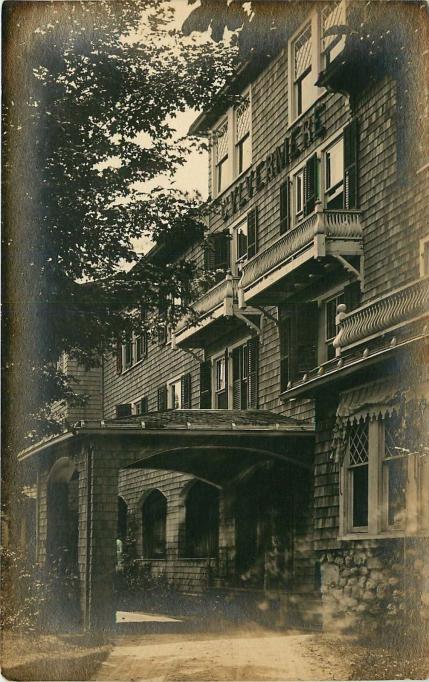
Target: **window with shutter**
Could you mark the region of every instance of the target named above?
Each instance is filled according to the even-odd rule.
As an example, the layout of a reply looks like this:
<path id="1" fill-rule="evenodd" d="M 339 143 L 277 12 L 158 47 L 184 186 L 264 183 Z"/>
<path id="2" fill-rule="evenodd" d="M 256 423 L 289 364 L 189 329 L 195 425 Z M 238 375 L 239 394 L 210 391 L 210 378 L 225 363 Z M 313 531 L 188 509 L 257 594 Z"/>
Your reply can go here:
<path id="1" fill-rule="evenodd" d="M 258 373 L 259 351 L 259 338 L 253 338 L 248 341 L 247 347 L 248 353 L 248 409 L 258 409 Z"/>
<path id="2" fill-rule="evenodd" d="M 181 405 L 182 409 L 191 409 L 191 374 L 187 373 L 181 377 Z"/>
<path id="3" fill-rule="evenodd" d="M 290 227 L 289 220 L 289 178 L 280 186 L 279 194 L 280 214 L 280 235 L 288 231 Z"/>
<path id="4" fill-rule="evenodd" d="M 357 119 L 353 119 L 345 128 L 343 133 L 344 143 L 344 209 L 354 209 L 358 208 L 358 124 Z"/>
<path id="5" fill-rule="evenodd" d="M 258 395 L 257 383 L 258 377 L 258 339 L 250 339 L 247 343 L 233 349 L 232 353 L 233 395 L 233 409 L 257 409 Z"/>
<path id="6" fill-rule="evenodd" d="M 120 404 L 116 405 L 116 418 L 126 417 L 131 415 L 132 413 L 131 409 L 131 405 L 132 404 L 129 403 L 125 404 Z"/>
<path id="7" fill-rule="evenodd" d="M 318 174 L 318 163 L 317 154 L 315 154 L 310 157 L 306 163 L 304 171 L 304 215 L 306 216 L 312 213 L 315 208 L 315 203 L 318 197 L 318 187 L 319 183 Z"/>
<path id="8" fill-rule="evenodd" d="M 149 397 L 145 396 L 133 404 L 133 410 L 134 414 L 139 415 L 143 415 L 148 414 L 148 398 Z"/>
<path id="9" fill-rule="evenodd" d="M 211 360 L 208 360 L 201 363 L 200 368 L 200 409 L 211 409 L 212 405 L 212 392 L 211 390 L 212 380 L 211 376 L 212 370 Z"/>
<path id="10" fill-rule="evenodd" d="M 228 409 L 228 354 L 225 350 L 225 354 L 215 360 L 215 403 L 216 409 Z"/>
<path id="11" fill-rule="evenodd" d="M 248 259 L 249 259 L 256 255 L 258 248 L 258 211 L 256 206 L 249 213 L 247 217 L 247 255 Z"/>
<path id="12" fill-rule="evenodd" d="M 158 410 L 159 412 L 163 412 L 167 410 L 167 386 L 165 385 L 161 385 L 163 386 L 158 387 L 157 396 L 157 404 Z"/>
<path id="13" fill-rule="evenodd" d="M 299 306 L 296 310 L 295 321 L 295 346 L 294 353 L 295 357 L 294 362 L 294 378 L 301 376 L 310 370 L 317 366 L 318 311 L 318 306 L 316 302 L 308 302 Z"/>
<path id="14" fill-rule="evenodd" d="M 230 242 L 231 238 L 228 231 L 213 234 L 208 238 L 204 252 L 205 269 L 211 271 L 218 269 L 226 270 L 230 268 Z"/>

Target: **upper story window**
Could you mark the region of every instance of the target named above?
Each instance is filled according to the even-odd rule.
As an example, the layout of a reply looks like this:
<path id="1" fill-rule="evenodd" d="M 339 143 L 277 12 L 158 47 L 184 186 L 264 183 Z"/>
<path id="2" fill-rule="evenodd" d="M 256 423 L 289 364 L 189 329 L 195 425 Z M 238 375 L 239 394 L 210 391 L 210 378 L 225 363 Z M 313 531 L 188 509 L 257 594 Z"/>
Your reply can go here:
<path id="1" fill-rule="evenodd" d="M 145 358 L 148 352 L 148 338 L 146 333 L 138 334 L 134 332 L 129 335 L 124 343 L 118 342 L 116 355 L 117 365 L 117 372 L 120 373 L 130 368 Z"/>
<path id="2" fill-rule="evenodd" d="M 329 2 L 320 10 L 316 7 L 307 21 L 292 38 L 289 44 L 289 124 L 310 108 L 315 101 L 324 91 L 316 85 L 320 72 L 334 60 L 343 50 L 345 43 L 345 36 L 332 30 L 334 27 L 345 24 L 345 9 L 344 0 L 337 2 Z"/>
<path id="3" fill-rule="evenodd" d="M 229 157 L 228 119 L 221 124 L 221 126 L 215 131 L 215 144 L 216 170 L 215 174 L 216 194 L 220 193 L 230 184 L 229 169 L 230 164 L 228 163 Z"/>
<path id="4" fill-rule="evenodd" d="M 239 222 L 232 230 L 233 235 L 233 246 L 234 250 L 233 257 L 233 262 L 238 263 L 238 264 L 256 255 L 258 248 L 258 210 L 256 206 L 247 214 L 246 218 Z"/>
<path id="5" fill-rule="evenodd" d="M 308 109 L 315 100 L 317 96 L 317 89 L 314 85 L 315 80 L 312 65 L 313 58 L 312 37 L 312 22 L 310 22 L 298 36 L 294 41 L 292 54 L 293 58 L 293 71 L 294 89 L 293 93 L 294 111 L 295 118 Z"/>
<path id="6" fill-rule="evenodd" d="M 237 174 L 240 174 L 250 166 L 251 162 L 251 150 L 250 127 L 250 116 L 251 112 L 250 105 L 250 93 L 247 93 L 241 102 L 235 110 L 235 139 L 236 161 L 236 166 Z"/>
<path id="7" fill-rule="evenodd" d="M 258 395 L 258 338 L 252 338 L 245 343 L 241 343 L 227 349 L 217 356 L 202 363 L 200 367 L 200 409 L 257 409 Z"/>
<path id="8" fill-rule="evenodd" d="M 325 152 L 325 182 L 326 204 L 327 208 L 343 208 L 344 171 L 344 149 L 343 136 L 327 148 Z"/>
<path id="9" fill-rule="evenodd" d="M 222 121 L 213 132 L 212 148 L 213 152 L 212 159 L 212 169 L 213 179 L 212 188 L 214 197 L 221 194 L 233 181 L 251 165 L 252 157 L 251 128 L 251 94 L 249 90 L 242 94 L 240 102 L 236 106 L 229 109 Z"/>
<path id="10" fill-rule="evenodd" d="M 329 34 L 329 30 L 337 26 L 345 25 L 345 5 L 344 0 L 339 0 L 335 2 L 332 1 L 321 10 L 321 49 L 323 60 L 322 68 L 326 68 L 342 51 L 345 45 L 345 34 Z"/>

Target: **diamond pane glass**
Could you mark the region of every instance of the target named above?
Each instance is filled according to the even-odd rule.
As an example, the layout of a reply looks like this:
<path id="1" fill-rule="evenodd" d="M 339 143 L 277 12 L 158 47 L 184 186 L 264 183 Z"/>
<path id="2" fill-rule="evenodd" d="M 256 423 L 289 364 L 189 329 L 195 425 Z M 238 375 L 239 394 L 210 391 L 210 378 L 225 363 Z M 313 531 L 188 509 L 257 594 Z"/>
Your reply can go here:
<path id="1" fill-rule="evenodd" d="M 294 77 L 296 81 L 311 65 L 311 26 L 310 23 L 296 40 L 294 46 Z"/>
<path id="2" fill-rule="evenodd" d="M 331 27 L 340 25 L 344 23 L 343 14 L 343 7 L 340 1 L 336 2 L 331 2 L 322 9 L 321 17 L 322 19 L 322 49 L 326 50 L 332 42 L 336 39 L 336 35 L 324 36 L 325 32 Z"/>
<path id="3" fill-rule="evenodd" d="M 216 151 L 217 161 L 222 160 L 228 153 L 228 124 L 226 120 L 225 122 L 216 132 Z"/>
<path id="4" fill-rule="evenodd" d="M 368 461 L 368 426 L 367 422 L 354 425 L 351 429 L 349 440 L 349 449 L 350 465 L 366 464 Z"/>
<path id="5" fill-rule="evenodd" d="M 250 99 L 248 94 L 236 109 L 236 140 L 239 141 L 249 132 L 250 128 Z"/>

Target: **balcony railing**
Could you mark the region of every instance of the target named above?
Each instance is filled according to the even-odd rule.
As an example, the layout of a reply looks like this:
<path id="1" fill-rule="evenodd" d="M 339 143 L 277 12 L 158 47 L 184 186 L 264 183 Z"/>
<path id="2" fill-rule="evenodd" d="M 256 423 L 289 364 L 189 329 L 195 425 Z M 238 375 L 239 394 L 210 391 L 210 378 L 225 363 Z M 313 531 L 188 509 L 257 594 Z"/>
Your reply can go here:
<path id="1" fill-rule="evenodd" d="M 192 306 L 197 316 L 197 321 L 192 315 L 184 316 L 177 324 L 175 331 L 176 337 L 192 324 L 198 325 L 198 321 L 214 312 L 214 311 L 224 304 L 224 315 L 232 314 L 232 308 L 233 302 L 237 300 L 237 287 L 239 278 L 235 278 L 228 274 L 225 278 L 200 296 Z"/>
<path id="2" fill-rule="evenodd" d="M 355 241 L 361 239 L 362 233 L 360 218 L 360 212 L 355 210 L 324 210 L 320 208 L 294 228 L 283 235 L 275 242 L 244 265 L 241 285 L 244 290 L 250 287 L 263 277 L 295 258 L 301 253 L 313 245 L 317 246 L 318 237 L 334 240 L 348 240 Z M 325 254 L 314 253 L 316 256 Z"/>
<path id="3" fill-rule="evenodd" d="M 429 311 L 429 278 L 427 277 L 413 282 L 373 301 L 348 314 L 340 310 L 337 319 L 340 329 L 334 343 L 338 353 L 342 349 L 352 346 L 362 341 L 386 332 L 420 317 Z"/>

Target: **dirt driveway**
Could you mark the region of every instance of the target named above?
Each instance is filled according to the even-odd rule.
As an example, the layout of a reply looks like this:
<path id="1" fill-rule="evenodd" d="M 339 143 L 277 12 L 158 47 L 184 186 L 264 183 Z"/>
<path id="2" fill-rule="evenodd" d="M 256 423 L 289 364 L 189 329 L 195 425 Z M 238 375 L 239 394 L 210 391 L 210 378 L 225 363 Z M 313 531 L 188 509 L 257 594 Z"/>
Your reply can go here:
<path id="1" fill-rule="evenodd" d="M 189 627 L 179 618 L 157 615 L 118 613 L 117 621 L 124 629 L 115 639 L 112 652 L 101 665 L 93 680 L 144 680 L 148 682 L 196 681 L 207 682 L 244 680 L 248 681 L 267 680 L 348 680 L 349 672 L 346 662 L 331 648 L 327 650 L 323 645 L 323 636 L 319 634 L 305 634 L 295 631 L 272 631 L 253 625 L 246 628 L 242 625 L 220 624 L 206 628 Z"/>

